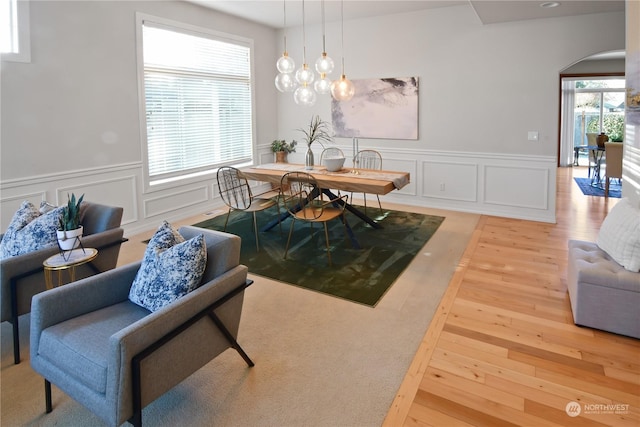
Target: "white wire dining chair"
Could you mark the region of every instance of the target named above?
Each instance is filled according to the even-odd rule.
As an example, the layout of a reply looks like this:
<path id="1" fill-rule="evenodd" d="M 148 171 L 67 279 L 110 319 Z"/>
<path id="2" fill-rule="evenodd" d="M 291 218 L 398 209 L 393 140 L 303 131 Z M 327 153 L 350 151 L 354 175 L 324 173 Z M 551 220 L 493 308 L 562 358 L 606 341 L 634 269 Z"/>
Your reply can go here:
<path id="1" fill-rule="evenodd" d="M 320 160 L 320 165 L 324 165 L 324 159 L 328 158 L 345 157 L 343 152 L 340 148 L 336 147 L 329 147 L 324 149 L 321 153 Z M 338 191 L 338 196 L 340 196 L 340 191 Z"/>
<path id="2" fill-rule="evenodd" d="M 329 147 L 324 149 L 321 153 L 320 160 L 320 164 L 322 165 L 325 158 L 345 157 L 343 152 L 340 148 L 336 147 Z"/>
<path id="3" fill-rule="evenodd" d="M 355 164 L 358 169 L 382 170 L 382 157 L 380 153 L 375 150 L 368 150 L 362 150 L 357 153 L 355 159 Z M 365 214 L 367 209 L 366 193 L 363 193 Z M 382 209 L 380 200 L 379 195 L 375 194 L 378 201 L 380 211 L 382 214 Z M 353 199 L 353 191 L 351 194 L 351 199 Z"/>
<path id="4" fill-rule="evenodd" d="M 259 249 L 259 242 L 256 213 L 277 205 L 280 232 L 282 232 L 280 220 L 280 208 L 278 199 L 274 199 L 257 197 L 268 193 L 273 194 L 273 189 L 261 194 L 253 195 L 247 180 L 241 176 L 238 169 L 233 167 L 226 166 L 220 168 L 217 173 L 217 180 L 220 195 L 223 201 L 228 207 L 228 211 L 224 226 L 224 232 L 226 229 L 230 214 L 234 210 L 251 212 L 253 216 L 253 225 L 255 236 L 257 252 Z"/>

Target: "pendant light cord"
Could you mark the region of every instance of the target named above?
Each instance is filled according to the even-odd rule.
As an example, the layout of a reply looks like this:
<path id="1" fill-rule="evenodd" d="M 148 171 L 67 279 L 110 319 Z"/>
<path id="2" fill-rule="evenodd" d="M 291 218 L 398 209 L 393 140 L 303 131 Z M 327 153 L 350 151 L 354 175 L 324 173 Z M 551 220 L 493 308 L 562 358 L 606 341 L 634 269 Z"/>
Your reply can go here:
<path id="1" fill-rule="evenodd" d="M 344 12 L 343 8 L 344 2 L 345 1 L 341 0 L 341 45 L 342 55 L 341 59 L 342 69 L 342 76 L 346 75 L 345 74 L 344 69 Z"/>
<path id="2" fill-rule="evenodd" d="M 326 52 L 326 45 L 325 24 L 325 1 L 321 0 L 321 10 L 322 28 L 322 32 L 323 50 L 323 54 L 327 53 Z"/>
<path id="3" fill-rule="evenodd" d="M 286 55 L 287 51 L 287 31 L 286 12 L 286 0 L 283 0 L 283 17 L 284 37 L 284 52 Z"/>
<path id="4" fill-rule="evenodd" d="M 306 66 L 306 41 L 305 20 L 305 2 L 306 1 L 302 0 L 302 15 L 303 43 L 303 68 L 305 64 Z"/>

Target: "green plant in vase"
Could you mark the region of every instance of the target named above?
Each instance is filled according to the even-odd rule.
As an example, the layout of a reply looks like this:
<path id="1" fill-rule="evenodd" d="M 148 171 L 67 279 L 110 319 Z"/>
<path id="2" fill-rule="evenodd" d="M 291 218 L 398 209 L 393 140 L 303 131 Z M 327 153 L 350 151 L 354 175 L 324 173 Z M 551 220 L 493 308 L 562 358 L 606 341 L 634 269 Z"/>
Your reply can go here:
<path id="1" fill-rule="evenodd" d="M 68 200 L 67 205 L 63 207 L 62 214 L 59 220 L 59 228 L 57 232 L 58 241 L 59 245 L 62 250 L 69 250 L 73 249 L 79 245 L 79 237 L 82 236 L 83 228 L 80 224 L 80 206 L 84 198 L 84 194 L 82 195 L 76 200 L 75 194 L 72 193 L 70 197 L 68 194 Z"/>
<path id="2" fill-rule="evenodd" d="M 318 115 L 314 115 L 311 119 L 308 127 L 299 129 L 304 135 L 304 139 L 307 145 L 307 150 L 305 158 L 305 163 L 306 169 L 313 169 L 314 163 L 314 156 L 311 146 L 314 142 L 318 142 L 324 149 L 324 143 L 328 143 L 332 142 L 332 135 L 330 123 L 323 121 Z"/>

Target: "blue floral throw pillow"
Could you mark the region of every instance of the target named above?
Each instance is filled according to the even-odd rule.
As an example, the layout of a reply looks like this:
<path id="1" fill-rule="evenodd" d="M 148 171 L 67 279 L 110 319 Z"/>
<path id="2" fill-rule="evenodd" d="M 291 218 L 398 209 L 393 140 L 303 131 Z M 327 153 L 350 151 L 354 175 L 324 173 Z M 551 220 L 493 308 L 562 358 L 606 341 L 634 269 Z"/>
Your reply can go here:
<path id="1" fill-rule="evenodd" d="M 130 289 L 129 300 L 153 312 L 185 295 L 198 287 L 205 269 L 207 258 L 206 244 L 202 234 L 186 241 L 168 222 L 164 221 L 149 242 L 147 247 L 139 270 Z"/>
<path id="2" fill-rule="evenodd" d="M 40 209 L 28 201 L 24 201 L 14 215 L 0 243 L 0 259 L 3 259 L 31 252 L 37 250 L 57 245 L 57 240 L 56 231 L 59 225 L 59 219 L 62 214 L 63 207 L 59 207 L 49 210 L 45 213 L 41 213 Z"/>

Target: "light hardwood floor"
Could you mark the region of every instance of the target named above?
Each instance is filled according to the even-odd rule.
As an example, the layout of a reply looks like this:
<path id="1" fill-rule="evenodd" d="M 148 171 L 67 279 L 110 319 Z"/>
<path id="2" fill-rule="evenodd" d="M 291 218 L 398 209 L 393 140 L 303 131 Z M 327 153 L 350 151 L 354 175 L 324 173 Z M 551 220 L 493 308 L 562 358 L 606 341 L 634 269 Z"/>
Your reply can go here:
<path id="1" fill-rule="evenodd" d="M 572 168 L 560 168 L 557 181 L 557 224 L 550 224 L 486 216 L 482 217 L 428 331 L 425 336 L 384 423 L 384 427 L 421 426 L 640 426 L 640 341 L 630 338 L 574 325 L 566 286 L 567 240 L 572 239 L 595 241 L 602 220 L 618 199 L 584 196 L 572 181 Z M 581 412 L 577 417 L 569 416 L 566 407 L 576 401 Z"/>

